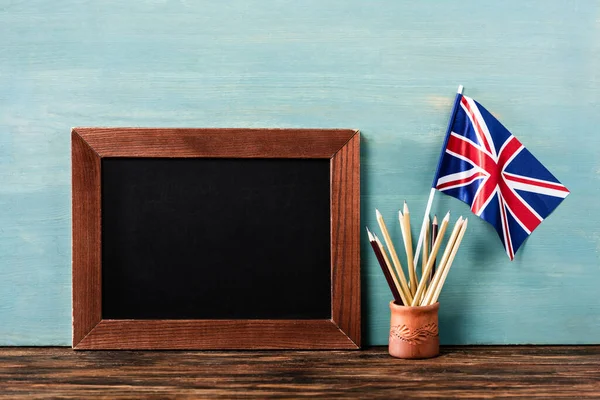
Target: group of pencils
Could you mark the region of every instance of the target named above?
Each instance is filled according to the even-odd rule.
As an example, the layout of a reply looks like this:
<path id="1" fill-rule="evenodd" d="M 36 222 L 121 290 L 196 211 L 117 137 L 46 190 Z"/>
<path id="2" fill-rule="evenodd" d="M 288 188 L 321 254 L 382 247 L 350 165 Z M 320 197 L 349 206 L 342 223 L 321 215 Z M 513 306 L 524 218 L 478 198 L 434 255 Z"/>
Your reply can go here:
<path id="1" fill-rule="evenodd" d="M 381 213 L 376 209 L 377 219 L 387 250 L 377 236 L 367 228 L 368 235 L 371 245 L 393 295 L 396 304 L 410 306 L 426 306 L 436 303 L 462 240 L 468 224 L 468 220 L 461 217 L 456 221 L 441 258 L 436 269 L 436 259 L 450 220 L 450 213 L 448 212 L 439 225 L 435 216 L 431 225 L 428 217 L 425 225 L 424 234 L 421 271 L 419 280 L 414 260 L 410 222 L 410 214 L 405 201 L 403 210 L 399 212 L 399 219 L 407 261 L 408 281 L 407 279 Z"/>

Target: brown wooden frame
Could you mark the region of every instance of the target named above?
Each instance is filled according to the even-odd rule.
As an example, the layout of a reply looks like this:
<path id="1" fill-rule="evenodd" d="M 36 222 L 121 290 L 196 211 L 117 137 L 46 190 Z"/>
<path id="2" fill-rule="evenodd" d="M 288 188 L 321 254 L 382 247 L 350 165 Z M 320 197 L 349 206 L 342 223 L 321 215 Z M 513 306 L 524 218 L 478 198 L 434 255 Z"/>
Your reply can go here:
<path id="1" fill-rule="evenodd" d="M 360 347 L 361 316 L 360 311 L 360 203 L 360 174 L 359 132 L 354 130 L 320 129 L 202 129 L 180 128 L 176 129 L 148 128 L 73 128 L 72 133 L 72 226 L 73 349 L 356 349 Z M 330 158 L 331 260 L 331 319 L 293 320 L 120 320 L 102 319 L 101 300 L 101 160 L 105 157 L 167 157 L 186 158 L 191 157 L 254 158 Z"/>

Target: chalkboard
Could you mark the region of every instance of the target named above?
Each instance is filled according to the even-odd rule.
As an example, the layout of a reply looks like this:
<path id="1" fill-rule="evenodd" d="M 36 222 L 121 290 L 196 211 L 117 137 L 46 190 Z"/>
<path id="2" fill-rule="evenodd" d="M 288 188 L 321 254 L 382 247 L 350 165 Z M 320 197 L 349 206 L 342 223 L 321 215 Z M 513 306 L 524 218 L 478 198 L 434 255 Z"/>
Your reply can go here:
<path id="1" fill-rule="evenodd" d="M 329 161 L 324 159 L 285 159 L 185 158 L 107 158 L 102 160 L 102 318 L 114 319 L 227 319 L 260 318 L 285 319 L 331 317 L 330 243 L 329 209 L 330 199 Z"/>
<path id="2" fill-rule="evenodd" d="M 343 129 L 265 129 L 73 128 L 72 135 L 73 281 L 73 348 L 78 349 L 355 349 L 360 347 L 360 164 L 358 131 Z"/>

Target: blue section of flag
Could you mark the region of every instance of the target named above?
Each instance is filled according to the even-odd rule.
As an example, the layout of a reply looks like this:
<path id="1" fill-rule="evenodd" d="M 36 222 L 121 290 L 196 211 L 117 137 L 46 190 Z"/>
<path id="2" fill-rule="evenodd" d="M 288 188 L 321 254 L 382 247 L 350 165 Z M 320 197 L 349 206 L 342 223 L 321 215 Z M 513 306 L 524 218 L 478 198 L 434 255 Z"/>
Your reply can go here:
<path id="1" fill-rule="evenodd" d="M 511 163 L 507 165 L 505 171 L 509 173 L 520 174 L 524 174 L 533 178 L 544 180 L 560 184 L 558 180 L 525 148 L 517 155 Z M 532 158 L 536 162 L 531 162 Z"/>
<path id="2" fill-rule="evenodd" d="M 563 200 L 569 192 L 500 122 L 478 103 L 468 97 L 458 95 L 449 131 L 445 140 L 433 185 L 437 189 L 468 204 L 473 212 L 492 225 L 498 233 L 508 255 L 511 259 L 526 239 L 539 225 Z"/>
<path id="3" fill-rule="evenodd" d="M 506 128 L 489 112 L 482 106 L 477 101 L 473 100 L 479 111 L 481 115 L 486 122 L 489 131 L 495 133 L 491 136 L 494 143 L 495 149 L 500 149 L 503 143 L 512 135 L 510 131 Z"/>

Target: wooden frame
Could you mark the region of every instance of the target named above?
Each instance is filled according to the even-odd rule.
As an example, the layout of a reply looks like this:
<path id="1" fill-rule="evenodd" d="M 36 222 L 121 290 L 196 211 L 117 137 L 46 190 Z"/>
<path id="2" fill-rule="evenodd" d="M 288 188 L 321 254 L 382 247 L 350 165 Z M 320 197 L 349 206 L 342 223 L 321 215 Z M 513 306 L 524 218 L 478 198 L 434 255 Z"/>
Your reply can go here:
<path id="1" fill-rule="evenodd" d="M 356 349 L 360 347 L 360 262 L 359 219 L 360 172 L 359 134 L 356 130 L 283 129 L 165 129 L 134 128 L 73 128 L 72 133 L 72 178 L 73 348 L 78 349 Z M 169 157 L 182 158 L 195 157 L 248 158 L 330 158 L 331 262 L 331 319 L 315 320 L 118 320 L 102 319 L 101 283 L 101 160 L 105 157 Z"/>

